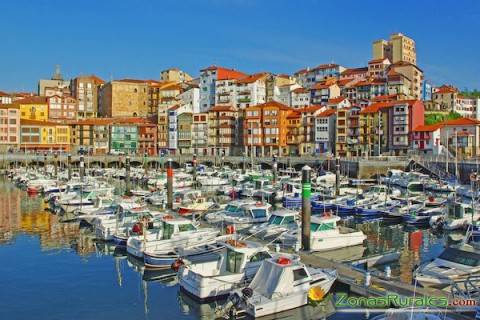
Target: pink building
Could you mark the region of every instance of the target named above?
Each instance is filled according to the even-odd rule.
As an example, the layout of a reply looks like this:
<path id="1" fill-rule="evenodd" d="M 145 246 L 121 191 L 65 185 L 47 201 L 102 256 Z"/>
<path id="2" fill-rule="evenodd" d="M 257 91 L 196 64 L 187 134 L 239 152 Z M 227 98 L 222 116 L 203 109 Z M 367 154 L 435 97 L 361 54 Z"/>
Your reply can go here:
<path id="1" fill-rule="evenodd" d="M 10 149 L 16 149 L 19 147 L 20 139 L 20 111 L 18 105 L 4 104 L 0 106 L 0 151 L 4 152 Z"/>
<path id="2" fill-rule="evenodd" d="M 64 96 L 54 95 L 55 96 L 48 97 L 47 100 L 49 108 L 49 120 L 73 120 L 77 119 L 77 106 L 76 99 L 72 97 L 68 96 Z"/>

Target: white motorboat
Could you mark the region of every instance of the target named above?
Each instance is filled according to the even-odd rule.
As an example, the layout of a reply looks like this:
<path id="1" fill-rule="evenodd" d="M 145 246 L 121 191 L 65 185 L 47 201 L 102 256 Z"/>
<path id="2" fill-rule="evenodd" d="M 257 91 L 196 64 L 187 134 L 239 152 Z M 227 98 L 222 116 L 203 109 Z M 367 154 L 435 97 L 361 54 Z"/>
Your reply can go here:
<path id="1" fill-rule="evenodd" d="M 298 223 L 299 215 L 297 211 L 286 209 L 280 209 L 272 212 L 268 222 L 260 224 L 255 225 L 248 229 L 248 232 L 258 238 L 266 239 L 278 236 L 283 233 L 292 230 L 296 230 L 298 227 Z"/>
<path id="2" fill-rule="evenodd" d="M 257 202 L 254 204 L 248 204 L 241 207 L 239 211 L 232 213 L 224 214 L 220 221 L 227 225 L 234 225 L 236 230 L 240 230 L 251 227 L 255 224 L 267 222 L 270 216 L 271 212 L 272 205 L 268 203 Z"/>
<path id="3" fill-rule="evenodd" d="M 480 272 L 480 252 L 470 245 L 462 244 L 461 245 L 448 247 L 436 258 L 432 261 L 420 266 L 415 270 L 414 275 L 415 280 L 423 286 L 441 289 L 448 287 L 457 281 L 462 281 L 473 275 L 478 275 Z"/>
<path id="4" fill-rule="evenodd" d="M 209 228 L 199 228 L 193 224 L 191 220 L 179 218 L 175 218 L 171 216 L 167 215 L 162 218 L 162 227 L 155 233 L 148 237 L 141 234 L 129 237 L 127 241 L 127 252 L 135 257 L 143 259 L 145 251 L 154 253 L 159 252 L 166 253 L 174 251 L 179 248 L 190 247 L 212 242 L 219 233 L 219 229 Z"/>
<path id="5" fill-rule="evenodd" d="M 229 295 L 233 289 L 245 286 L 253 277 L 264 260 L 272 257 L 267 248 L 263 245 L 255 242 L 231 240 L 224 242 L 225 249 L 218 253 L 215 253 L 211 259 L 193 263 L 186 260 L 184 266 L 180 267 L 179 274 L 179 283 L 182 290 L 199 300 L 215 300 Z"/>
<path id="6" fill-rule="evenodd" d="M 362 245 L 366 237 L 362 231 L 357 231 L 353 229 L 342 226 L 338 226 L 337 223 L 341 218 L 334 215 L 327 214 L 320 216 L 311 216 L 311 230 L 310 251 L 326 251 L 353 246 Z M 288 245 L 299 246 L 301 233 L 299 227 L 294 231 L 290 231 L 285 233 L 280 236 L 281 241 Z"/>
<path id="7" fill-rule="evenodd" d="M 472 205 L 458 202 L 454 202 L 447 205 L 447 214 L 443 215 L 439 215 L 431 217 L 429 222 L 431 226 L 436 227 L 440 227 L 446 230 L 454 230 L 463 228 L 467 228 L 468 224 L 480 220 L 480 211 L 476 209 L 472 208 Z"/>
<path id="8" fill-rule="evenodd" d="M 243 207 L 247 205 L 255 204 L 257 202 L 252 199 L 242 199 L 238 200 L 230 201 L 224 209 L 219 211 L 207 213 L 204 217 L 207 222 L 212 224 L 222 222 L 224 217 L 227 215 L 239 215 L 243 211 Z"/>
<path id="9" fill-rule="evenodd" d="M 216 203 L 213 201 L 211 201 L 204 197 L 196 197 L 198 198 L 187 200 L 189 201 L 184 201 L 179 205 L 178 212 L 179 216 L 196 216 L 204 213 L 211 209 L 216 208 Z"/>
<path id="10" fill-rule="evenodd" d="M 315 296 L 318 302 L 329 292 L 337 277 L 336 271 L 331 269 L 329 270 L 313 268 L 308 268 L 296 258 L 289 256 L 283 256 L 278 258 L 272 258 L 264 260 L 258 271 L 250 284 L 246 288 L 236 290 L 230 295 L 228 305 L 232 304 L 235 312 L 245 312 L 252 317 L 256 318 L 279 313 L 284 311 L 294 309 L 306 305 L 309 301 L 309 296 Z"/>

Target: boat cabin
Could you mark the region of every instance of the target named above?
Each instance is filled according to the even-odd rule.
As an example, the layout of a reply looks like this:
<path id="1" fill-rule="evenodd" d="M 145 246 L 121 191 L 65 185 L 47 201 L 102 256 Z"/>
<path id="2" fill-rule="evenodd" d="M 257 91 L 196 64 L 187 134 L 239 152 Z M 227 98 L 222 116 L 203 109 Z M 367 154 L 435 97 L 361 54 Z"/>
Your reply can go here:
<path id="1" fill-rule="evenodd" d="M 195 231 L 198 229 L 193 225 L 191 220 L 174 218 L 172 217 L 164 217 L 162 220 L 162 231 L 163 229 L 162 239 L 165 240 L 171 239 L 172 236 L 176 234 L 186 232 Z"/>
<path id="2" fill-rule="evenodd" d="M 282 209 L 284 210 L 279 210 L 272 212 L 272 213 L 268 221 L 269 226 L 270 225 L 287 225 L 296 224 L 298 220 L 298 213 L 295 211 Z"/>

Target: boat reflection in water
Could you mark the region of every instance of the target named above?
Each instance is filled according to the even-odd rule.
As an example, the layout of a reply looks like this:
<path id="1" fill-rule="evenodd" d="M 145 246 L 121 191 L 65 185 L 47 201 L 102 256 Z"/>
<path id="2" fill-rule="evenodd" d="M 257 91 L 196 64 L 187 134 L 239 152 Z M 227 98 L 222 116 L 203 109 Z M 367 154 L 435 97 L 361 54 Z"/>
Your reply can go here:
<path id="1" fill-rule="evenodd" d="M 258 318 L 263 320 L 276 319 L 290 319 L 294 320 L 299 319 L 326 319 L 335 313 L 334 299 L 332 294 L 330 294 L 321 302 L 315 306 L 310 305 L 286 311 L 269 316 Z M 222 307 L 226 300 L 215 301 L 207 303 L 199 303 L 188 295 L 179 290 L 178 293 L 178 301 L 182 311 L 186 314 L 194 315 L 198 319 L 203 319 L 207 320 L 214 319 L 219 315 L 215 313 Z"/>
<path id="2" fill-rule="evenodd" d="M 57 215 L 47 212 L 41 197 L 31 197 L 7 181 L 0 180 L 0 257 L 6 261 L 16 259 L 21 262 L 14 269 L 6 264 L 0 265 L 0 282 L 5 279 L 5 290 L 0 290 L 0 299 L 8 308 L 0 311 L 0 318 L 4 318 L 1 313 L 31 312 L 23 318 L 31 318 L 32 314 L 44 319 L 52 318 L 51 309 L 47 302 L 56 300 L 55 311 L 60 314 L 79 314 L 78 319 L 104 318 L 127 319 L 141 318 L 146 319 L 212 319 L 223 301 L 200 304 L 179 290 L 177 278 L 170 269 L 162 270 L 147 270 L 142 261 L 127 255 L 125 251 L 108 242 L 95 241 L 91 230 L 74 222 L 62 222 Z M 329 252 L 314 253 L 324 257 L 339 261 L 353 261 L 370 255 L 396 251 L 400 254 L 400 259 L 391 264 L 392 275 L 407 283 L 411 283 L 413 266 L 437 256 L 443 247 L 444 239 L 427 230 L 406 230 L 400 225 L 385 225 L 377 220 L 353 225 L 357 229 L 363 231 L 367 238 L 364 246 L 350 247 Z M 289 319 L 350 319 L 349 315 L 335 313 L 331 294 L 324 301 L 315 307 L 307 306 L 275 315 L 276 318 Z M 33 259 L 37 263 L 34 276 L 19 278 L 18 274 L 26 274 L 32 269 L 25 264 Z M 22 297 L 5 294 L 17 288 L 30 288 L 21 291 Z M 455 235 L 451 235 L 449 241 L 455 241 Z M 9 284 L 10 279 L 15 279 L 15 284 Z"/>

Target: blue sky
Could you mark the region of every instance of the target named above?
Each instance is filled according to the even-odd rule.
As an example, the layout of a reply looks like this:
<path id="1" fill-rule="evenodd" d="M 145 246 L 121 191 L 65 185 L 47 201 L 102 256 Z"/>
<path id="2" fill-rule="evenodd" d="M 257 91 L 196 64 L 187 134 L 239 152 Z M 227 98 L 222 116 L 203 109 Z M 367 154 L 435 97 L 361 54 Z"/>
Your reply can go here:
<path id="1" fill-rule="evenodd" d="M 55 64 L 60 64 L 65 77 L 94 73 L 107 80 L 128 77 L 158 79 L 160 70 L 176 65 L 196 77 L 200 68 L 213 64 L 231 67 L 247 72 L 268 71 L 279 73 L 291 73 L 304 67 L 333 61 L 348 67 L 363 66 L 371 57 L 371 42 L 376 39 L 386 38 L 393 32 L 402 32 L 415 39 L 417 46 L 417 62 L 434 84 L 451 83 L 461 88 L 480 88 L 480 1 L 472 0 L 413 1 L 349 0 L 338 1 L 316 0 L 203 0 L 153 1 L 102 0 L 64 1 L 42 0 L 36 1 L 16 0 L 0 2 L 0 90 L 35 90 L 38 79 L 51 77 Z"/>

